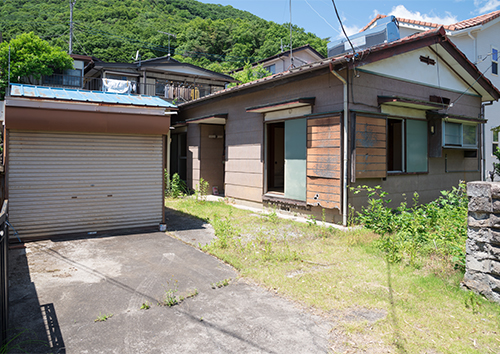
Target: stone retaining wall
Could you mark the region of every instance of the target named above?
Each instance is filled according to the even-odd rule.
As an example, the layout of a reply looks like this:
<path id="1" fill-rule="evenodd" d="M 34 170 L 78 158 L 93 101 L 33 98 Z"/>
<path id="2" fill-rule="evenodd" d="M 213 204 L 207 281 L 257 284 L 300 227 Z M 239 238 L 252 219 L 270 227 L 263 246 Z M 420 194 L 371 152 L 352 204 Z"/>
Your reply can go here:
<path id="1" fill-rule="evenodd" d="M 469 182 L 467 185 L 467 195 L 469 199 L 468 216 L 468 239 L 466 243 L 466 271 L 462 285 L 472 290 L 483 295 L 490 300 L 500 303 L 500 182 Z"/>

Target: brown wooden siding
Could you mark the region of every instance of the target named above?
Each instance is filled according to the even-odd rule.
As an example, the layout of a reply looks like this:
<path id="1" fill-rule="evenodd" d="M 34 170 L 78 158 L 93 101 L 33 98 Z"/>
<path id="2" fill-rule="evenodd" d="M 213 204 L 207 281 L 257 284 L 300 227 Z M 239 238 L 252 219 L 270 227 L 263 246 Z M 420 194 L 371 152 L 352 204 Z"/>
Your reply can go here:
<path id="1" fill-rule="evenodd" d="M 386 147 L 387 143 L 386 138 L 386 119 L 382 117 L 368 117 L 357 115 L 356 118 L 355 147 L 356 165 L 356 178 L 382 178 L 387 176 L 387 166 L 386 159 L 387 151 Z"/>
<path id="2" fill-rule="evenodd" d="M 311 205 L 319 205 L 328 209 L 340 208 L 341 198 L 341 160 L 340 116 L 334 117 L 309 119 L 307 122 L 307 203 Z"/>

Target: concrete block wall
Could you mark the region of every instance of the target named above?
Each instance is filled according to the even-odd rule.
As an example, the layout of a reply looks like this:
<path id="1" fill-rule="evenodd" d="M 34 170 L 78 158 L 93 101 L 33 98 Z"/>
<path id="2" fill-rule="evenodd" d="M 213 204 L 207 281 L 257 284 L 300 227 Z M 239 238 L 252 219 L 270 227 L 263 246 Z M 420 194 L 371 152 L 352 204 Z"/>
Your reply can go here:
<path id="1" fill-rule="evenodd" d="M 493 301 L 500 303 L 500 182 L 469 182 L 467 185 L 467 195 L 469 199 L 468 214 L 468 238 L 466 244 L 466 272 L 464 278 L 463 285 Z"/>

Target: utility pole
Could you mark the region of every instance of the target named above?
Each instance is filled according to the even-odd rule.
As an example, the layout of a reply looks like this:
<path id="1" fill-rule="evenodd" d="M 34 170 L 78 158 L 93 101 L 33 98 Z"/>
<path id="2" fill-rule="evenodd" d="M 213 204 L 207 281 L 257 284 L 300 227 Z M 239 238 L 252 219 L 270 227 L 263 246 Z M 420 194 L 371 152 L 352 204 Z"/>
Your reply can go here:
<path id="1" fill-rule="evenodd" d="M 70 4 L 70 28 L 69 45 L 69 49 L 68 53 L 71 54 L 72 54 L 72 48 L 73 30 L 73 9 L 76 2 L 76 0 L 69 0 Z"/>
<path id="2" fill-rule="evenodd" d="M 175 34 L 173 34 L 161 31 L 156 31 L 163 34 L 164 34 L 168 36 L 168 56 L 170 56 L 171 55 L 170 50 L 170 37 L 177 38 Z"/>
<path id="3" fill-rule="evenodd" d="M 290 11 L 290 52 L 291 68 L 295 67 L 294 66 L 293 59 L 292 40 L 292 6 L 292 2 L 291 0 L 289 1 Z"/>

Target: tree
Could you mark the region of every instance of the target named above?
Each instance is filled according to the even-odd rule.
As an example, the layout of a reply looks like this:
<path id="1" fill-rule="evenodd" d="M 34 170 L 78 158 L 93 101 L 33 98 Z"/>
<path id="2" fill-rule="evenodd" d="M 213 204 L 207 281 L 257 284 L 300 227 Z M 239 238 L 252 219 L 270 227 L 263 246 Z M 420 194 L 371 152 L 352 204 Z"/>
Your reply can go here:
<path id="1" fill-rule="evenodd" d="M 271 75 L 271 73 L 265 69 L 264 69 L 262 65 L 260 64 L 254 67 L 252 67 L 250 63 L 247 62 L 242 70 L 232 75 L 234 79 L 239 80 L 239 83 L 232 83 L 227 86 L 230 87 L 246 83 L 257 80 L 264 77 Z"/>
<path id="2" fill-rule="evenodd" d="M 8 83 L 9 51 L 10 46 L 10 78 L 11 82 L 19 82 L 23 78 L 34 79 L 38 80 L 45 75 L 52 75 L 55 69 L 69 69 L 73 68 L 73 59 L 58 47 L 53 47 L 47 42 L 41 39 L 32 32 L 21 34 L 9 41 L 0 44 L 0 96 L 3 97 L 5 89 Z"/>

